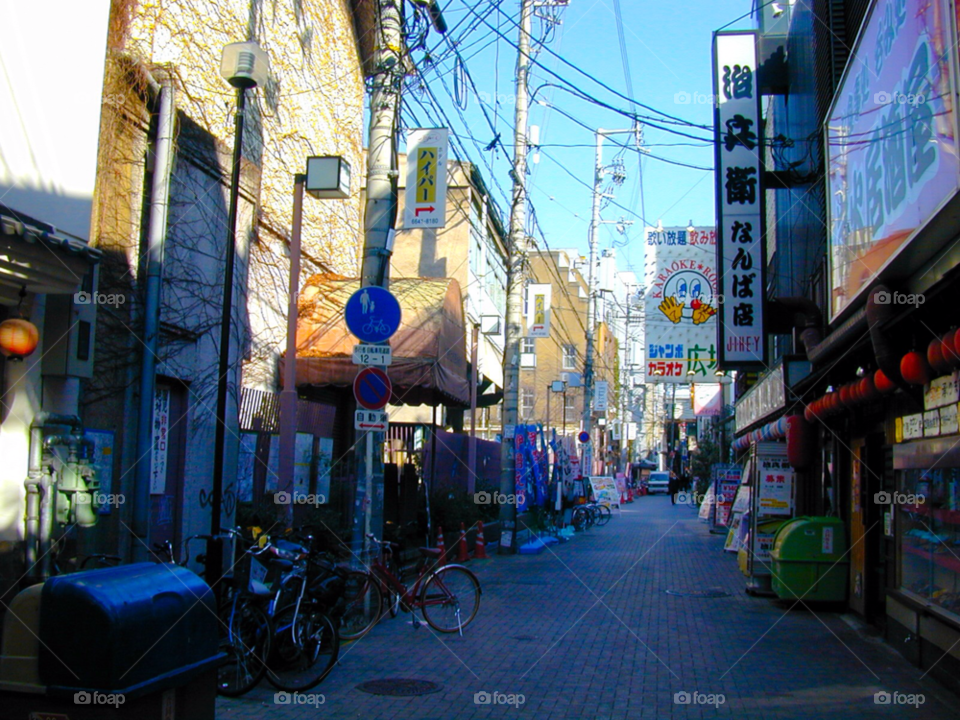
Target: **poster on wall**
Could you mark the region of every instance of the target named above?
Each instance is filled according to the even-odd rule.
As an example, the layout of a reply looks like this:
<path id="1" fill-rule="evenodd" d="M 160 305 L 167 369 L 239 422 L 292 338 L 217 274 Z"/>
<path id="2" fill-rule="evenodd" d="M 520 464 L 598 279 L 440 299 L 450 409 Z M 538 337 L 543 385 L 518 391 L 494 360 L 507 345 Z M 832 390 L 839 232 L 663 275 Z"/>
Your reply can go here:
<path id="1" fill-rule="evenodd" d="M 111 431 L 95 430 L 86 430 L 84 434 L 85 438 L 93 442 L 93 456 L 91 464 L 96 472 L 96 477 L 99 483 L 99 494 L 108 495 L 112 494 L 114 447 L 115 432 Z M 110 503 L 103 503 L 98 510 L 98 514 L 109 514 L 112 506 Z"/>
<path id="2" fill-rule="evenodd" d="M 647 291 L 644 312 L 646 338 L 645 359 L 645 374 L 647 383 L 687 383 L 714 378 L 717 367 L 717 319 L 719 303 L 716 267 L 716 251 L 717 233 L 714 227 L 646 227 L 645 232 L 645 271 Z"/>
<path id="3" fill-rule="evenodd" d="M 957 42 L 951 31 L 952 23 L 945 10 L 953 4 L 923 0 L 878 0 L 864 23 L 852 56 L 861 60 L 849 63 L 825 124 L 826 132 L 831 317 L 839 315 L 909 243 L 912 236 L 958 188 L 958 167 L 953 83 Z"/>
<path id="4" fill-rule="evenodd" d="M 730 552 L 738 552 L 740 548 L 741 526 L 744 514 L 750 509 L 751 487 L 742 485 L 738 487 L 734 501 L 729 514 L 729 531 L 724 546 L 724 550 Z"/>
<path id="5" fill-rule="evenodd" d="M 718 230 L 717 245 L 717 266 L 720 277 L 718 292 L 723 297 L 717 327 L 719 360 L 723 368 L 766 367 L 766 345 L 764 338 L 765 243 L 763 229 L 763 200 L 760 96 L 757 72 L 757 34 L 752 31 L 722 31 L 714 34 L 715 157 Z"/>
<path id="6" fill-rule="evenodd" d="M 715 493 L 716 501 L 714 523 L 715 527 L 727 527 L 729 517 L 741 480 L 741 469 L 739 465 L 733 464 L 715 464 L 713 489 Z"/>

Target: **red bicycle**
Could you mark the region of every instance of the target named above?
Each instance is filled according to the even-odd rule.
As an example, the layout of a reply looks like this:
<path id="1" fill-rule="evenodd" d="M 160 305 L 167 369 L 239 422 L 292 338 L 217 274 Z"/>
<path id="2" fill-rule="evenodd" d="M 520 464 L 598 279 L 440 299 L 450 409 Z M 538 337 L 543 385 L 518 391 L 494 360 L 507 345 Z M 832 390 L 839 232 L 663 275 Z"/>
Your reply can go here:
<path id="1" fill-rule="evenodd" d="M 366 575 L 368 583 L 373 587 L 387 588 L 388 608 L 394 614 L 398 605 L 405 612 L 419 609 L 428 625 L 439 632 L 462 634 L 462 630 L 475 618 L 480 604 L 481 589 L 479 581 L 472 571 L 461 565 L 452 564 L 431 569 L 428 561 L 439 559 L 440 550 L 423 547 L 419 548 L 423 561 L 413 588 L 408 588 L 389 566 L 388 559 L 399 546 L 395 543 L 380 541 L 372 533 L 366 536 L 378 549 Z M 415 617 L 414 628 L 420 624 Z"/>

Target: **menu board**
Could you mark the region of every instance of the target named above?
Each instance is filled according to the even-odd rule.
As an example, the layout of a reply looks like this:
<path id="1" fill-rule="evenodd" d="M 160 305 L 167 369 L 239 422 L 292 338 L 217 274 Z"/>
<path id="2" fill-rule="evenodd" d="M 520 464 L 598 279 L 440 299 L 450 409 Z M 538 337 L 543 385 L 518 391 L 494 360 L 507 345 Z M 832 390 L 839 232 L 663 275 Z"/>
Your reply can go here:
<path id="1" fill-rule="evenodd" d="M 615 506 L 619 507 L 620 496 L 615 481 L 612 477 L 602 476 L 591 476 L 589 480 L 597 503 L 603 505 L 610 507 Z"/>

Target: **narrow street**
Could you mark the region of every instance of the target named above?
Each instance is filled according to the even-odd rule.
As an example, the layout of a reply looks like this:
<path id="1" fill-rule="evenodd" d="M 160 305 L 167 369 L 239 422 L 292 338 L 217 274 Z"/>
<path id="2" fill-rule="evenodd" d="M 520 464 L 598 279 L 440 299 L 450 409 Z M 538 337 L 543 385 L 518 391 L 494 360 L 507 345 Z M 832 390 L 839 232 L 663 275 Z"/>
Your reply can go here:
<path id="1" fill-rule="evenodd" d="M 484 592 L 480 613 L 463 638 L 438 635 L 425 626 L 414 631 L 407 615 L 384 619 L 368 636 L 341 649 L 341 665 L 306 700 L 315 704 L 277 704 L 266 681 L 242 699 L 218 699 L 218 719 L 331 717 L 440 719 L 526 716 L 538 718 L 696 718 L 718 716 L 771 719 L 895 717 L 925 719 L 956 717 L 946 704 L 953 697 L 882 642 L 859 635 L 840 613 L 817 610 L 789 611 L 767 599 L 748 597 L 734 556 L 722 552 L 723 537 L 711 534 L 689 506 L 672 506 L 668 497 L 650 496 L 630 504 L 604 528 L 593 529 L 537 556 L 516 556 L 469 563 L 481 580 Z M 381 697 L 356 689 L 360 683 L 389 677 L 424 680 L 441 685 L 438 692 L 416 697 Z M 730 596 L 715 598 L 680 597 L 666 592 L 721 590 Z M 876 704 L 875 692 L 899 693 L 900 704 Z M 477 704 L 475 695 L 497 693 L 498 704 Z M 923 695 L 920 706 L 902 704 L 908 695 Z M 675 695 L 689 692 L 691 704 L 678 704 Z"/>

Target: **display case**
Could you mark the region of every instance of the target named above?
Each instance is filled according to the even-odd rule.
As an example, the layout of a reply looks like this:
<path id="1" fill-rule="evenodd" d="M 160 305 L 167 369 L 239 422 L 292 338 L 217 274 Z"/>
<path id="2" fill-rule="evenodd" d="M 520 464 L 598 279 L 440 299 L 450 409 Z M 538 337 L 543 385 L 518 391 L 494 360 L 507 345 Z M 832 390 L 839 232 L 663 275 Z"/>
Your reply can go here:
<path id="1" fill-rule="evenodd" d="M 934 465 L 926 468 L 904 468 L 897 471 L 897 495 L 887 498 L 876 498 L 880 502 L 888 500 L 894 504 L 897 543 L 899 547 L 899 580 L 900 588 L 956 616 L 956 621 L 960 623 L 960 467 L 938 467 Z"/>

